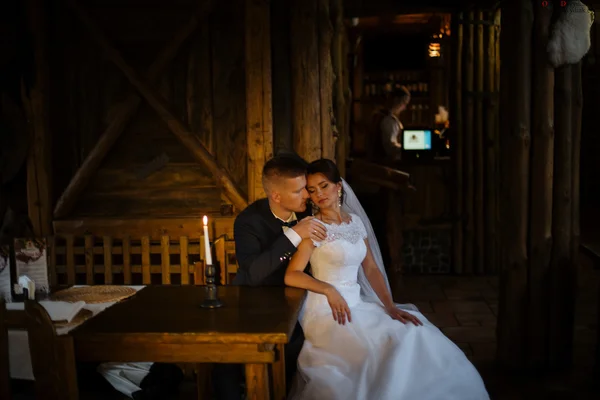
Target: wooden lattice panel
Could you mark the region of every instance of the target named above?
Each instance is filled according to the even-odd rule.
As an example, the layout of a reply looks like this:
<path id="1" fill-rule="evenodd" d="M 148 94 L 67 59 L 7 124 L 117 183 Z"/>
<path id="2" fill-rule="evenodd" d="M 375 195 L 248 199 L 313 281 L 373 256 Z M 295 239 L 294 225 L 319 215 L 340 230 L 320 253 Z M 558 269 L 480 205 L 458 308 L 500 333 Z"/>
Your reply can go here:
<path id="1" fill-rule="evenodd" d="M 219 266 L 221 283 L 229 285 L 237 273 L 238 269 L 237 260 L 235 254 L 235 242 L 232 240 L 227 240 L 227 237 L 220 237 L 215 242 L 214 246 Z"/>
<path id="2" fill-rule="evenodd" d="M 50 279 L 52 284 L 200 284 L 204 284 L 204 269 L 205 251 L 202 233 L 203 229 L 201 219 L 197 218 L 147 218 L 143 219 L 90 219 L 54 221 L 55 235 L 49 239 L 48 250 Z M 233 238 L 233 217 L 209 218 L 209 236 L 215 241 L 212 245 L 213 260 L 217 269 L 217 281 L 224 285 L 228 283 L 230 274 L 225 271 L 238 271 L 231 264 L 235 264 L 235 252 Z"/>
<path id="3" fill-rule="evenodd" d="M 77 236 L 68 234 L 53 236 L 49 248 L 49 263 L 51 280 L 53 284 L 173 284 L 204 284 L 203 271 L 205 256 L 202 236 L 197 238 L 161 236 L 160 240 L 145 236 L 137 238 L 114 238 L 110 236 L 97 237 L 92 235 Z"/>

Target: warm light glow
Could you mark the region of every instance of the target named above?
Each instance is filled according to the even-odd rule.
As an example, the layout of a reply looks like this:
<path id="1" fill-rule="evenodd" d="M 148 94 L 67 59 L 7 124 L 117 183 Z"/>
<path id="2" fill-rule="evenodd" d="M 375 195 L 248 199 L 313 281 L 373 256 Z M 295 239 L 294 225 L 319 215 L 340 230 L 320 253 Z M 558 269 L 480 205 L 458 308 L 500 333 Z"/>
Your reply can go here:
<path id="1" fill-rule="evenodd" d="M 207 216 L 204 216 L 203 219 L 203 225 L 206 226 L 207 226 L 208 222 L 208 220 Z"/>
<path id="2" fill-rule="evenodd" d="M 439 43 L 431 43 L 430 42 L 428 51 L 429 57 L 433 58 L 436 57 L 440 57 L 441 55 L 441 47 Z"/>

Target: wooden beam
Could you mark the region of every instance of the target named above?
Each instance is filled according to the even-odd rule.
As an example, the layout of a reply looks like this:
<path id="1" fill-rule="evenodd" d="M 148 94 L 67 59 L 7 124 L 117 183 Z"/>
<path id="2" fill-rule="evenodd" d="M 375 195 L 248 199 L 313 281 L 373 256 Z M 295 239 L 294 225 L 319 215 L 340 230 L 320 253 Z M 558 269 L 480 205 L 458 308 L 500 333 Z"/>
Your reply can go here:
<path id="1" fill-rule="evenodd" d="M 318 29 L 315 23 L 318 15 L 317 0 L 293 0 L 291 4 L 291 32 L 302 32 L 302 34 L 291 34 L 292 95 L 292 114 L 294 151 L 309 162 L 321 158 L 322 152 L 321 133 L 321 113 L 319 75 L 319 52 Z"/>
<path id="2" fill-rule="evenodd" d="M 137 92 L 132 92 L 123 103 L 118 104 L 107 114 L 115 116 L 100 137 L 96 145 L 90 152 L 59 199 L 54 210 L 54 217 L 58 219 L 66 217 L 73 208 L 77 200 L 104 159 L 118 138 L 124 130 L 132 116 L 136 113 L 141 103 L 141 99 Z M 162 72 L 172 61 L 183 43 L 198 26 L 200 21 L 204 20 L 210 13 L 212 0 L 206 0 L 193 15 L 188 24 L 184 25 L 174 37 L 159 54 L 148 70 L 147 76 L 150 81 L 156 81 Z"/>
<path id="3" fill-rule="evenodd" d="M 213 175 L 218 183 L 222 185 L 226 195 L 239 210 L 243 210 L 248 204 L 246 199 L 227 172 L 219 167 L 215 160 L 203 145 L 197 136 L 193 134 L 185 124 L 171 111 L 168 103 L 151 85 L 148 80 L 141 77 L 136 73 L 109 42 L 105 35 L 97 25 L 81 7 L 76 0 L 67 0 L 75 13 L 97 44 L 104 50 L 106 54 L 126 76 L 130 82 L 140 93 L 163 120 L 175 136 L 179 139 L 181 143 L 189 149 L 195 158 L 206 166 Z"/>
<path id="4" fill-rule="evenodd" d="M 319 75 L 320 106 L 321 138 L 321 157 L 324 158 L 335 160 L 335 140 L 333 128 L 333 76 L 332 57 L 331 57 L 333 37 L 333 29 L 330 18 L 329 4 L 329 0 L 318 0 L 317 12 L 318 38 L 319 55 L 318 59 Z M 341 160 L 342 164 L 346 160 Z"/>
<path id="5" fill-rule="evenodd" d="M 246 101 L 248 161 L 248 201 L 252 202 L 265 196 L 262 184 L 262 170 L 265 162 L 273 156 L 273 128 L 272 105 L 271 66 L 270 13 L 270 5 L 268 1 L 260 0 L 245 0 L 245 43 Z"/>
<path id="6" fill-rule="evenodd" d="M 49 74 L 47 60 L 46 37 L 47 39 L 46 24 L 44 17 L 45 5 L 45 0 L 28 0 L 26 4 L 27 8 L 29 27 L 33 40 L 35 72 L 34 83 L 30 89 L 28 95 L 24 93 L 23 99 L 26 104 L 32 126 L 31 145 L 27 162 L 27 182 L 28 214 L 33 226 L 34 233 L 38 236 L 45 236 L 52 233 L 51 165 L 51 139 L 50 135 L 47 96 Z"/>
<path id="7" fill-rule="evenodd" d="M 331 18 L 333 22 L 333 26 L 334 36 L 332 46 L 332 60 L 333 72 L 335 76 L 334 87 L 334 104 L 335 118 L 338 131 L 338 137 L 336 143 L 335 157 L 340 174 L 345 178 L 346 174 L 347 145 L 349 141 L 348 128 L 346 122 L 347 106 L 345 97 L 345 93 L 348 83 L 346 71 L 347 55 L 344 51 L 344 43 L 347 34 L 343 16 L 343 4 L 342 0 L 331 0 L 330 6 Z"/>
<path id="8" fill-rule="evenodd" d="M 272 58 L 272 86 L 274 153 L 277 154 L 283 150 L 288 152 L 293 150 L 292 119 L 292 93 L 291 70 L 291 60 L 290 17 L 291 11 L 289 6 L 286 2 L 276 1 L 271 1 L 271 36 Z"/>
<path id="9" fill-rule="evenodd" d="M 200 138 L 200 139 L 209 152 L 213 153 L 215 144 L 213 120 L 214 116 L 213 91 L 212 84 L 213 76 L 211 70 L 212 65 L 210 25 L 207 23 L 199 27 L 196 35 L 192 40 L 188 62 L 186 89 L 186 101 L 188 122 L 189 126 Z"/>

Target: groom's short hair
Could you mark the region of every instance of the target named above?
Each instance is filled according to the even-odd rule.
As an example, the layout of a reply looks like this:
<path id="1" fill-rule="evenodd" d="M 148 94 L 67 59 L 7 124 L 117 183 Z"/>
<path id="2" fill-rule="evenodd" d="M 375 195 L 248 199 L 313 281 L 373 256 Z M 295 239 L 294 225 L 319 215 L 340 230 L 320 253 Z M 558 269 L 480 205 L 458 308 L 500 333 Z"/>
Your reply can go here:
<path id="1" fill-rule="evenodd" d="M 263 188 L 267 193 L 276 185 L 284 179 L 294 178 L 306 174 L 308 164 L 298 156 L 283 155 L 279 155 L 266 162 L 263 168 L 262 177 Z"/>

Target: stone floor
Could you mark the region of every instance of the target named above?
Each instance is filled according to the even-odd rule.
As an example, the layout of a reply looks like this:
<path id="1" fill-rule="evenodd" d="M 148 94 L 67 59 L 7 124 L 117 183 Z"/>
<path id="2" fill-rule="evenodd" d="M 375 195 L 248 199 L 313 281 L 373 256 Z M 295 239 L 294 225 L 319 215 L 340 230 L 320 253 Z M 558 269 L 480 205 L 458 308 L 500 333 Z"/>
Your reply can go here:
<path id="1" fill-rule="evenodd" d="M 391 280 L 394 296 L 398 301 L 416 304 L 424 314 L 464 351 L 481 373 L 493 399 L 600 399 L 600 382 L 593 382 L 592 375 L 596 346 L 598 287 L 600 280 L 600 271 L 594 271 L 589 260 L 583 258 L 579 278 L 579 289 L 576 313 L 574 369 L 571 373 L 544 378 L 508 376 L 499 372 L 494 365 L 496 342 L 496 325 L 498 302 L 498 279 L 494 277 L 413 276 L 404 276 Z"/>

